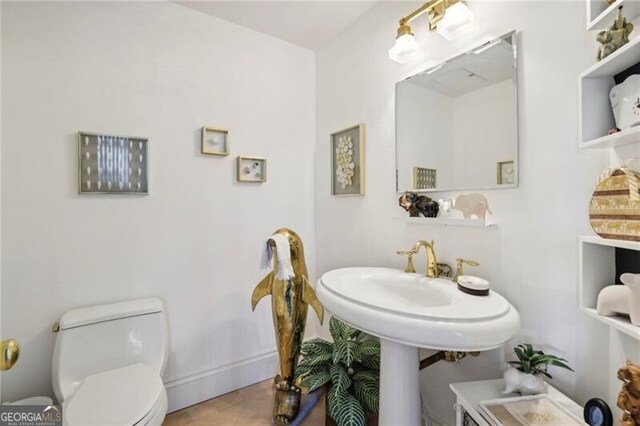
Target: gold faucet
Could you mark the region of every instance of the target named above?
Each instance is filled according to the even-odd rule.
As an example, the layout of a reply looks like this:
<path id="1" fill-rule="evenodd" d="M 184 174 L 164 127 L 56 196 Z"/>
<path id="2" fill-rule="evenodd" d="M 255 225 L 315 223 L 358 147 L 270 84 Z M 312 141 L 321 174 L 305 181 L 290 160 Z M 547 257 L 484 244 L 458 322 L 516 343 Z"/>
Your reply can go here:
<path id="1" fill-rule="evenodd" d="M 466 264 L 470 266 L 479 266 L 478 262 L 474 260 L 468 260 L 460 258 L 456 258 L 456 271 L 454 277 L 452 281 L 455 283 L 458 283 L 458 279 L 460 275 L 463 275 L 463 264 Z"/>
<path id="2" fill-rule="evenodd" d="M 427 258 L 427 267 L 426 276 L 432 278 L 438 278 L 439 273 L 436 256 L 434 248 L 434 241 L 429 242 L 424 240 L 418 240 L 415 244 L 412 251 L 415 255 L 419 252 L 421 247 L 425 247 L 426 254 Z"/>

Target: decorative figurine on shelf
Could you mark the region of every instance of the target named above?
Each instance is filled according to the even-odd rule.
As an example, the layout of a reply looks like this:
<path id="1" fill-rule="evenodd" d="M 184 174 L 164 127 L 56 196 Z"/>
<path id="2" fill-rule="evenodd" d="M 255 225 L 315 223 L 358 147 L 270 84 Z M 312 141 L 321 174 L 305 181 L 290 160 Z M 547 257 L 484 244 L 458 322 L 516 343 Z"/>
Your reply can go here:
<path id="1" fill-rule="evenodd" d="M 404 210 L 409 212 L 411 217 L 417 217 L 421 214 L 425 217 L 433 218 L 437 217 L 439 209 L 439 204 L 430 198 L 422 195 L 419 195 L 413 192 L 406 191 L 399 199 L 399 204 Z"/>
<path id="2" fill-rule="evenodd" d="M 626 365 L 618 370 L 617 377 L 624 382 L 621 390 L 618 396 L 617 402 L 617 406 L 624 411 L 620 424 L 623 426 L 632 426 L 640 424 L 640 367 L 627 359 Z"/>
<path id="3" fill-rule="evenodd" d="M 263 268 L 269 267 L 273 258 L 273 270 L 257 285 L 252 294 L 251 301 L 252 311 L 263 297 L 271 295 L 272 312 L 279 360 L 279 372 L 274 381 L 274 395 L 273 418 L 275 424 L 279 426 L 289 425 L 295 420 L 300 408 L 301 390 L 294 382 L 294 372 L 298 363 L 306 323 L 308 306 L 313 308 L 322 324 L 324 311 L 309 282 L 302 241 L 298 234 L 288 228 L 280 228 L 267 241 L 263 255 L 262 264 Z"/>
<path id="4" fill-rule="evenodd" d="M 611 27 L 607 30 L 599 32 L 596 37 L 597 42 L 601 44 L 599 47 L 597 55 L 597 60 L 600 61 L 629 42 L 629 36 L 635 27 L 622 16 L 622 5 L 618 9 L 617 18 Z"/>
<path id="5" fill-rule="evenodd" d="M 625 273 L 621 275 L 620 279 L 624 285 L 610 285 L 601 290 L 598 296 L 596 308 L 598 314 L 604 316 L 612 316 L 622 314 L 629 315 L 631 323 L 636 326 L 640 326 L 640 274 Z"/>
<path id="6" fill-rule="evenodd" d="M 454 209 L 460 211 L 465 219 L 471 219 L 474 215 L 478 219 L 484 220 L 487 212 L 492 213 L 489 208 L 489 204 L 486 198 L 482 194 L 474 193 L 473 194 L 461 195 L 456 198 L 452 207 Z"/>

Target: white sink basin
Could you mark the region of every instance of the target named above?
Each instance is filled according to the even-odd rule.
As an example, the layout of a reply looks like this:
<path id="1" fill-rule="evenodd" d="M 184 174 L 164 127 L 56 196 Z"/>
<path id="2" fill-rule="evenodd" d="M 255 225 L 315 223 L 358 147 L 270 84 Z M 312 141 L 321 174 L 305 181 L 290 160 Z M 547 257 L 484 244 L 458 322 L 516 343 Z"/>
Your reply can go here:
<path id="1" fill-rule="evenodd" d="M 481 351 L 494 349 L 504 344 L 516 334 L 520 326 L 520 320 L 517 311 L 501 296 L 493 291 L 487 296 L 474 296 L 462 292 L 448 279 L 432 279 L 419 274 L 405 273 L 395 269 L 366 267 L 368 268 L 347 268 L 330 271 L 322 276 L 315 287 L 316 294 L 326 309 L 340 319 L 370 334 L 380 338 L 381 347 L 380 396 L 380 426 L 417 426 L 421 424 L 419 380 L 419 348 L 458 351 Z"/>
<path id="2" fill-rule="evenodd" d="M 370 334 L 410 346 L 444 350 L 469 351 L 482 351 L 496 348 L 504 344 L 516 334 L 519 328 L 519 314 L 501 295 L 492 291 L 489 296 L 474 296 L 462 292 L 448 279 L 432 279 L 419 274 L 412 274 L 389 268 L 345 268 L 328 272 L 321 277 L 316 288 L 316 294 L 327 310 L 342 320 Z"/>

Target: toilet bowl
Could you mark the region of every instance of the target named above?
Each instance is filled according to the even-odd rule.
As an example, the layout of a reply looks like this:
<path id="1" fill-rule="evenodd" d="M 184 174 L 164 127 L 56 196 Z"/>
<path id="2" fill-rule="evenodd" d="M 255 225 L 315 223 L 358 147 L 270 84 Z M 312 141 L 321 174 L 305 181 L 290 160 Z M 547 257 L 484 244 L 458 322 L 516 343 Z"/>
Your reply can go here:
<path id="1" fill-rule="evenodd" d="M 7 402 L 4 402 L 3 405 L 44 405 L 48 406 L 53 404 L 53 400 L 49 397 L 45 396 L 35 396 L 19 400 Z"/>
<path id="2" fill-rule="evenodd" d="M 109 425 L 114 426 L 160 426 L 165 416 L 168 405 L 166 392 L 161 376 L 164 371 L 168 355 L 168 329 L 162 301 L 157 298 L 149 298 L 73 310 L 65 313 L 60 320 L 54 349 L 53 368 L 53 383 L 56 396 L 63 406 L 64 425 L 71 426 Z"/>

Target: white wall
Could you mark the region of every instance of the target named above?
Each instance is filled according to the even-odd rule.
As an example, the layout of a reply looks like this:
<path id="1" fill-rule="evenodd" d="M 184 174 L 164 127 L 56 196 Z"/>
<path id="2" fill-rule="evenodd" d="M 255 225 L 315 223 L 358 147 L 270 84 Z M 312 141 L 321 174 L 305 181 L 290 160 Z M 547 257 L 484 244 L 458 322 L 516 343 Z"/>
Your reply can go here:
<path id="1" fill-rule="evenodd" d="M 14 2 L 2 2 L 2 141 L 2 301 L 2 335 L 20 340 L 23 351 L 15 370 L 3 373 L 3 400 L 38 394 L 51 394 L 51 355 L 55 335 L 49 329 L 64 311 L 75 307 L 157 294 L 166 301 L 171 333 L 171 352 L 165 379 L 168 385 L 172 409 L 274 375 L 275 347 L 269 301 L 263 301 L 253 314 L 250 308 L 250 293 L 264 274 L 258 267 L 263 240 L 278 227 L 288 226 L 298 231 L 305 241 L 312 280 L 314 269 L 313 151 L 315 94 L 314 53 L 169 2 Z M 81 130 L 150 137 L 150 196 L 78 196 L 76 131 Z M 268 182 L 261 185 L 235 183 L 235 157 L 239 155 L 265 156 L 269 163 Z M 230 128 L 231 155 L 227 158 L 200 155 L 200 128 L 202 124 Z"/>
<path id="2" fill-rule="evenodd" d="M 577 150 L 577 75 L 594 62 L 595 44 L 594 35 L 585 32 L 585 2 L 472 2 L 471 6 L 483 25 L 481 31 L 497 36 L 514 29 L 519 30 L 519 53 L 520 185 L 518 189 L 485 191 L 500 224 L 495 228 L 485 229 L 473 228 L 434 227 L 396 222 L 391 219 L 402 214 L 394 189 L 394 86 L 396 81 L 463 51 L 485 40 L 472 35 L 450 44 L 436 34 L 425 34 L 424 23 L 412 26 L 429 57 L 424 63 L 401 66 L 388 60 L 387 49 L 392 45 L 398 19 L 421 3 L 384 3 L 377 5 L 317 55 L 317 135 L 316 182 L 318 273 L 343 266 L 372 265 L 402 268 L 405 260 L 395 255 L 396 250 L 409 248 L 417 239 L 435 239 L 438 258 L 451 263 L 456 257 L 476 259 L 482 264 L 472 272 L 488 278 L 493 287 L 513 303 L 522 316 L 522 329 L 515 343 L 526 338 L 567 359 L 577 368 L 576 374 L 558 370 L 552 383 L 583 402 L 586 397 L 607 395 L 609 383 L 617 383 L 608 364 L 609 335 L 602 325 L 580 314 L 577 309 L 577 236 L 591 233 L 587 220 L 587 206 L 596 177 L 607 164 L 606 154 L 601 152 L 582 152 Z M 330 196 L 329 133 L 359 122 L 366 124 L 367 162 L 367 194 L 363 197 L 338 198 Z M 435 415 L 453 423 L 453 397 L 448 388 L 448 382 L 500 377 L 502 351 L 494 351 L 456 365 L 438 364 L 421 373 L 422 388 Z"/>

